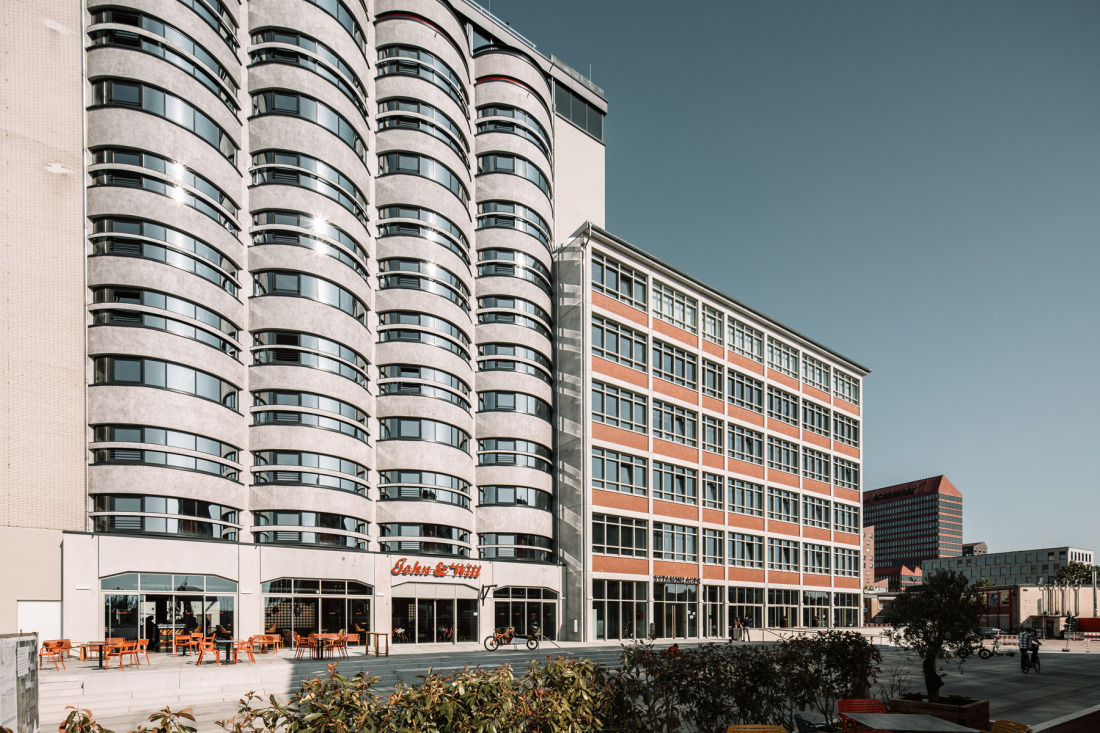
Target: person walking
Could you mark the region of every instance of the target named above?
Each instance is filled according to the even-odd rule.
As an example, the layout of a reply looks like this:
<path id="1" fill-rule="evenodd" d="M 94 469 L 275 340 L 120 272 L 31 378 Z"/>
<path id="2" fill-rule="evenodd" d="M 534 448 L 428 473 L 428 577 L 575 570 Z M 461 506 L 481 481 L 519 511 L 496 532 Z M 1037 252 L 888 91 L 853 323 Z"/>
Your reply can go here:
<path id="1" fill-rule="evenodd" d="M 744 628 L 740 617 L 735 617 L 731 629 L 731 641 L 742 641 L 743 633 Z"/>

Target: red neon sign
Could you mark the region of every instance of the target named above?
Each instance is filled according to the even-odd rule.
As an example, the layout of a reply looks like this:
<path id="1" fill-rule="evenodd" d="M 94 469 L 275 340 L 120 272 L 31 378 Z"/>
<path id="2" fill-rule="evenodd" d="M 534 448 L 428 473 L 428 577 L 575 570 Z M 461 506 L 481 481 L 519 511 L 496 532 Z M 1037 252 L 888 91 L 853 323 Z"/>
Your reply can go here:
<path id="1" fill-rule="evenodd" d="M 417 560 L 410 564 L 406 558 L 401 558 L 396 561 L 391 569 L 391 575 L 398 576 L 410 575 L 420 577 L 437 578 L 452 577 L 468 579 L 475 579 L 479 577 L 481 569 L 480 564 L 466 563 L 452 563 L 446 564 L 442 562 L 436 563 L 434 567 L 429 564 L 421 565 Z"/>

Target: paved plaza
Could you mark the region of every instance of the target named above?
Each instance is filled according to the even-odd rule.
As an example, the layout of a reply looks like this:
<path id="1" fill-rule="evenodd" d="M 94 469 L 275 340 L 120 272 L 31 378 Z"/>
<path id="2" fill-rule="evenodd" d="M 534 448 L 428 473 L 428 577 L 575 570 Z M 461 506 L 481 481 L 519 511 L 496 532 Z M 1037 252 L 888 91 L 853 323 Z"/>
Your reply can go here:
<path id="1" fill-rule="evenodd" d="M 40 673 L 40 708 L 42 731 L 54 730 L 64 718 L 68 704 L 91 709 L 98 721 L 113 730 L 132 730 L 152 712 L 167 705 L 175 709 L 193 707 L 200 733 L 219 730 L 216 722 L 234 714 L 238 699 L 251 690 L 265 697 L 273 693 L 283 699 L 305 679 L 325 673 L 327 662 L 293 659 L 293 652 L 285 651 L 257 655 L 257 663 L 245 662 L 237 666 L 205 664 L 197 668 L 192 657 L 152 654 L 152 664 L 132 669 L 99 670 L 96 662 L 71 661 L 63 672 L 48 668 Z M 1041 674 L 1021 674 L 1017 657 L 972 658 L 960 669 L 948 664 L 943 693 L 990 699 L 991 720 L 1009 718 L 1037 726 L 1100 704 L 1100 649 L 1086 651 L 1084 642 L 1072 644 L 1072 652 L 1060 652 L 1065 644 L 1049 639 L 1043 648 Z M 545 643 L 536 653 L 519 646 L 490 653 L 474 643 L 457 644 L 443 652 L 438 646 L 396 645 L 388 658 L 364 654 L 361 649 L 352 649 L 350 658 L 339 660 L 341 673 L 349 675 L 364 671 L 381 677 L 375 689 L 384 694 L 400 681 L 413 683 L 431 668 L 449 673 L 466 665 L 487 667 L 510 663 L 519 671 L 530 661 L 552 655 L 589 658 L 604 665 L 617 666 L 620 650 L 619 644 L 563 643 Z M 923 689 L 918 660 L 908 659 L 900 649 L 882 645 L 883 660 L 880 684 L 897 675 L 908 676 L 908 689 Z M 695 644 L 679 642 L 684 648 Z"/>

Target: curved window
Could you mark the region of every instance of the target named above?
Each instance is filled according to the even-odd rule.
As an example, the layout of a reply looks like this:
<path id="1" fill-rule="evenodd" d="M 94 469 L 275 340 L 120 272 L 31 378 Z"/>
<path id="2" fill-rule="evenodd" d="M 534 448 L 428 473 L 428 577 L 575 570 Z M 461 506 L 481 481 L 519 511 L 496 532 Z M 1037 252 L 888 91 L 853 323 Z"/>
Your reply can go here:
<path id="1" fill-rule="evenodd" d="M 515 486 L 488 485 L 479 487 L 479 506 L 523 506 L 551 512 L 553 508 L 553 500 L 550 493 L 529 487 Z"/>
<path id="2" fill-rule="evenodd" d="M 239 472 L 235 467 L 201 458 L 162 451 L 126 448 L 108 448 L 91 450 L 93 465 L 141 465 L 162 467 L 201 472 L 234 481 L 239 481 Z"/>
<path id="3" fill-rule="evenodd" d="M 467 349 L 470 343 L 469 338 L 455 325 L 444 319 L 422 313 L 406 311 L 390 311 L 379 314 L 379 343 L 399 342 L 420 343 L 439 347 L 459 356 L 469 362 L 470 355 Z M 410 328 L 405 328 L 401 326 L 413 326 L 440 332 L 447 335 L 442 336 L 426 331 Z"/>
<path id="4" fill-rule="evenodd" d="M 253 331 L 253 365 L 305 366 L 340 375 L 365 387 L 368 382 L 367 370 L 368 362 L 362 355 L 338 342 L 310 334 L 291 331 Z"/>
<path id="5" fill-rule="evenodd" d="M 103 494 L 92 497 L 93 505 L 92 515 L 95 532 L 113 533 L 167 535 L 236 541 L 239 528 L 237 524 L 239 511 L 235 508 L 203 501 L 170 497 L 126 494 Z"/>
<path id="6" fill-rule="evenodd" d="M 366 227 L 368 219 L 366 209 L 367 203 L 365 195 L 350 179 L 335 168 L 315 158 L 304 154 L 287 151 L 266 151 L 253 155 L 252 185 L 285 185 L 301 187 L 318 193 L 338 203 L 350 212 Z"/>
<path id="7" fill-rule="evenodd" d="M 349 492 L 366 497 L 367 485 L 359 481 L 331 475 L 299 470 L 288 470 L 281 468 L 277 470 L 253 470 L 252 477 L 254 485 L 266 484 L 288 486 L 305 486 L 331 489 Z"/>
<path id="8" fill-rule="evenodd" d="M 337 514 L 303 511 L 270 510 L 252 512 L 257 526 L 290 526 L 313 527 L 359 533 L 365 533 L 368 521 L 360 519 Z"/>
<path id="9" fill-rule="evenodd" d="M 102 217 L 93 219 L 92 256 L 104 255 L 134 257 L 156 261 L 198 275 L 236 297 L 239 287 L 236 279 L 238 267 L 220 252 L 203 241 L 175 229 L 152 221 L 117 217 Z"/>
<path id="10" fill-rule="evenodd" d="M 431 180 L 441 185 L 453 193 L 461 202 L 464 206 L 468 204 L 469 198 L 468 191 L 456 174 L 443 164 L 431 157 L 409 152 L 392 152 L 378 155 L 379 165 L 378 176 L 401 174 L 414 175 Z"/>
<path id="11" fill-rule="evenodd" d="M 551 196 L 551 188 L 548 179 L 542 171 L 531 162 L 521 156 L 504 153 L 492 153 L 478 156 L 478 174 L 502 173 L 520 176 L 532 182 L 549 197 Z"/>
<path id="12" fill-rule="evenodd" d="M 464 167 L 468 165 L 467 149 L 458 142 L 463 138 L 456 139 L 449 131 L 454 126 L 447 117 L 432 106 L 412 100 L 390 100 L 379 104 L 379 113 L 378 124 L 378 132 L 389 129 L 412 130 L 422 132 L 443 142 L 462 160 Z M 447 120 L 451 127 L 446 127 L 434 121 L 438 116 Z M 424 107 L 432 118 L 428 119 L 418 116 Z M 401 113 L 406 111 L 418 113 L 415 115 Z"/>
<path id="13" fill-rule="evenodd" d="M 478 345 L 478 371 L 506 371 L 527 374 L 535 377 L 549 384 L 553 384 L 552 371 L 553 367 L 548 359 L 537 351 L 521 345 L 504 343 L 491 343 Z"/>
<path id="14" fill-rule="evenodd" d="M 159 155 L 141 150 L 130 148 L 111 147 L 93 150 L 93 165 L 119 164 L 145 168 L 177 181 L 201 193 L 223 208 L 234 218 L 238 217 L 239 207 L 228 195 L 209 180 L 181 164 Z M 162 191 L 156 191 L 195 208 L 215 220 L 225 219 L 225 215 L 212 209 L 205 201 L 202 208 L 183 200 L 180 193 L 171 192 L 166 194 Z M 239 229 L 233 224 L 222 224 L 234 232 Z"/>
<path id="15" fill-rule="evenodd" d="M 390 364 L 379 367 L 379 395 L 412 396 L 425 396 L 443 400 L 459 406 L 468 411 L 471 403 L 466 398 L 470 392 L 470 388 L 464 381 L 445 371 L 424 366 L 405 364 Z"/>
<path id="16" fill-rule="evenodd" d="M 324 254 L 338 260 L 353 270 L 366 281 L 368 274 L 364 263 L 369 262 L 369 255 L 359 242 L 343 230 L 321 219 L 302 212 L 286 210 L 258 210 L 252 217 L 254 227 L 265 227 L 252 232 L 253 245 L 271 244 L 304 247 Z M 309 230 L 309 234 L 280 228 L 288 226 Z"/>
<path id="17" fill-rule="evenodd" d="M 470 505 L 470 486 L 468 482 L 448 474 L 426 471 L 400 469 L 379 472 L 379 483 L 380 499 L 385 500 L 418 501 L 428 501 L 455 505 L 468 509 Z"/>
<path id="18" fill-rule="evenodd" d="M 92 106 L 111 106 L 137 109 L 167 120 L 193 133 L 217 150 L 233 164 L 236 160 L 237 147 L 228 134 L 207 115 L 182 98 L 150 85 L 127 80 L 109 79 L 95 80 L 92 85 Z"/>
<path id="19" fill-rule="evenodd" d="M 393 288 L 421 290 L 441 296 L 468 312 L 470 308 L 468 300 L 469 289 L 455 274 L 443 267 L 421 260 L 392 258 L 379 261 L 379 287 L 384 290 Z"/>
<path id="20" fill-rule="evenodd" d="M 443 90 L 458 106 L 466 116 L 469 99 L 464 85 L 456 73 L 442 60 L 430 52 L 413 46 L 401 45 L 392 45 L 378 48 L 378 77 L 393 75 L 404 75 L 415 76 L 426 80 Z"/>
<path id="21" fill-rule="evenodd" d="M 337 308 L 364 324 L 367 310 L 365 304 L 345 289 L 327 280 L 309 274 L 292 271 L 275 270 L 254 273 L 254 297 L 273 296 L 302 297 Z"/>
<path id="22" fill-rule="evenodd" d="M 339 138 L 354 151 L 357 156 L 366 164 L 367 160 L 367 151 L 366 144 L 349 121 L 328 105 L 312 97 L 296 92 L 285 90 L 262 90 L 252 95 L 252 116 L 277 115 L 292 116 L 312 122 L 324 128 Z"/>
<path id="23" fill-rule="evenodd" d="M 535 303 L 521 298 L 496 296 L 491 296 L 478 299 L 478 323 L 483 325 L 492 324 L 517 325 L 534 330 L 547 339 L 551 338 L 552 321 L 548 313 Z"/>
<path id="24" fill-rule="evenodd" d="M 402 417 L 380 418 L 381 440 L 401 440 L 433 442 L 450 446 L 465 452 L 469 450 L 469 434 L 462 430 L 449 424 L 424 418 Z"/>
<path id="25" fill-rule="evenodd" d="M 538 239 L 545 247 L 550 248 L 550 228 L 544 219 L 532 209 L 516 202 L 504 201 L 483 201 L 478 204 L 477 230 L 496 228 L 516 229 Z"/>
<path id="26" fill-rule="evenodd" d="M 232 14 L 226 6 L 219 0 L 179 0 L 179 2 L 189 8 L 213 29 L 232 51 L 239 47 L 236 38 L 236 23 Z"/>
<path id="27" fill-rule="evenodd" d="M 513 277 L 527 281 L 537 286 L 548 295 L 553 296 L 550 270 L 541 262 L 526 253 L 516 250 L 496 248 L 478 250 L 478 277 L 496 276 Z"/>
<path id="28" fill-rule="evenodd" d="M 366 109 L 363 102 L 366 92 L 359 78 L 336 52 L 321 42 L 307 35 L 284 28 L 278 28 L 252 32 L 251 40 L 254 47 L 250 52 L 250 64 L 278 63 L 302 67 L 320 76 L 336 87 L 355 104 L 360 113 L 365 117 Z M 269 42 L 288 46 L 297 46 L 301 51 L 280 47 L 255 47 Z"/>
<path id="29" fill-rule="evenodd" d="M 365 59 L 366 53 L 366 37 L 349 7 L 341 0 L 305 0 L 332 16 L 347 32 L 352 38 L 363 54 Z"/>
<path id="30" fill-rule="evenodd" d="M 469 542 L 470 535 L 467 530 L 447 525 L 410 523 L 389 523 L 380 525 L 380 544 L 382 552 L 416 552 L 428 554 L 469 557 L 469 547 L 451 543 L 456 542 Z M 451 542 L 439 542 L 447 539 Z"/>
<path id="31" fill-rule="evenodd" d="M 203 436 L 185 432 L 140 425 L 93 425 L 93 443 L 126 443 L 159 445 L 177 449 L 200 452 L 230 461 L 237 461 L 237 448 Z M 236 481 L 240 475 L 237 467 L 195 456 L 181 454 L 170 450 L 161 451 L 138 448 L 93 448 L 93 464 L 136 465 L 148 465 L 202 472 Z"/>
<path id="32" fill-rule="evenodd" d="M 413 236 L 440 244 L 458 256 L 469 266 L 470 261 L 468 240 L 459 228 L 447 218 L 429 209 L 403 204 L 398 204 L 378 208 L 379 222 L 377 239 L 392 236 Z M 415 220 L 416 224 L 409 221 L 391 221 L 395 219 Z"/>
<path id="33" fill-rule="evenodd" d="M 236 344 L 220 335 L 224 334 L 236 340 L 238 333 L 236 326 L 213 311 L 189 301 L 157 291 L 117 287 L 101 287 L 93 290 L 93 303 L 98 304 L 122 304 L 143 306 L 181 315 L 201 322 L 218 330 L 219 335 L 195 326 L 185 321 L 143 311 L 120 308 L 98 308 L 91 310 L 93 326 L 103 325 L 152 328 L 192 339 L 237 358 L 240 352 Z"/>
<path id="34" fill-rule="evenodd" d="M 140 50 L 163 59 L 196 79 L 215 95 L 235 114 L 239 111 L 235 96 L 237 86 L 228 70 L 218 62 L 216 58 L 197 42 L 177 28 L 149 15 L 129 10 L 109 9 L 92 11 L 92 24 L 109 23 L 134 27 L 159 37 L 159 39 L 122 29 L 92 30 L 88 33 L 92 46 L 118 46 Z"/>
<path id="35" fill-rule="evenodd" d="M 340 419 L 304 412 L 283 409 L 257 411 L 253 412 L 255 424 L 290 425 L 303 425 L 336 431 L 353 437 L 367 443 L 368 437 L 366 430 L 368 415 L 355 406 L 337 399 L 314 393 L 285 390 L 265 390 L 252 393 L 254 407 L 259 407 L 302 408 L 318 410 L 339 416 Z"/>
<path id="36" fill-rule="evenodd" d="M 553 454 L 550 449 L 533 441 L 505 438 L 491 438 L 478 441 L 478 465 L 507 465 L 533 468 L 548 473 L 552 473 L 552 466 Z"/>
<path id="37" fill-rule="evenodd" d="M 501 104 L 494 104 L 478 107 L 478 115 L 477 133 L 500 132 L 519 135 L 532 142 L 549 158 L 551 153 L 550 146 L 550 137 L 538 119 L 521 109 L 513 106 Z M 485 118 L 506 118 L 515 122 L 498 119 L 488 119 L 481 121 Z"/>
<path id="38" fill-rule="evenodd" d="M 552 562 L 554 558 L 554 544 L 552 539 L 540 535 L 516 533 L 485 533 L 479 535 L 479 556 L 484 559 L 497 559 L 533 562 Z"/>
<path id="39" fill-rule="evenodd" d="M 189 207 L 207 216 L 235 235 L 240 230 L 235 222 L 203 199 L 182 187 L 168 183 L 156 177 L 142 174 L 134 171 L 114 169 L 99 169 L 90 172 L 91 181 L 90 187 L 102 186 L 135 188 L 165 196 L 181 204 Z"/>
<path id="40" fill-rule="evenodd" d="M 236 410 L 238 388 L 210 374 L 182 365 L 155 359 L 127 356 L 96 356 L 95 360 L 94 385 L 117 385 L 153 387 L 183 393 L 221 404 L 229 409 Z"/>
<path id="41" fill-rule="evenodd" d="M 551 421 L 552 410 L 549 404 L 539 398 L 521 392 L 503 391 L 488 391 L 478 393 L 478 412 L 517 412 L 537 417 L 546 421 Z"/>
<path id="42" fill-rule="evenodd" d="M 288 466 L 320 469 L 337 473 L 342 473 L 356 478 L 365 480 L 367 471 L 365 467 L 352 461 L 335 456 L 310 452 L 277 450 L 255 451 L 252 454 L 255 467 L 284 467 Z"/>
<path id="43" fill-rule="evenodd" d="M 450 117 L 434 106 L 415 98 L 397 97 L 390 97 L 379 101 L 378 108 L 379 116 L 390 113 L 399 114 L 414 114 L 426 118 L 439 128 L 446 132 L 464 152 L 469 152 L 469 144 L 463 131 Z"/>

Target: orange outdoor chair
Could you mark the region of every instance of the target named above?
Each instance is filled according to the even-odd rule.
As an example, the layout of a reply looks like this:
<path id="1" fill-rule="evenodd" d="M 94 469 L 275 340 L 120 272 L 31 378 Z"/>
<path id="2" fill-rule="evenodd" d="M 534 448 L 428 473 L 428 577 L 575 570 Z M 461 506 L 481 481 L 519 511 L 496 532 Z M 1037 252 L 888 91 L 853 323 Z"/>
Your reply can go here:
<path id="1" fill-rule="evenodd" d="M 203 639 L 198 646 L 199 654 L 198 658 L 196 661 L 196 666 L 201 665 L 204 657 L 207 653 L 212 653 L 215 657 L 215 664 L 220 665 L 220 652 L 212 640 Z"/>
<path id="2" fill-rule="evenodd" d="M 726 733 L 788 733 L 782 726 L 762 724 L 744 724 L 742 725 L 732 725 L 728 727 Z"/>
<path id="3" fill-rule="evenodd" d="M 123 669 L 123 657 L 130 656 L 130 666 L 132 667 L 137 655 L 137 642 L 122 641 L 110 645 L 105 648 L 105 663 L 109 664 L 112 657 L 119 657 L 119 668 Z"/>
<path id="4" fill-rule="evenodd" d="M 178 656 L 180 649 L 198 650 L 198 642 L 196 638 L 189 634 L 180 634 L 176 636 L 174 656 Z"/>
<path id="5" fill-rule="evenodd" d="M 885 705 L 882 701 L 875 699 L 845 699 L 838 701 L 838 712 L 844 731 L 855 731 L 859 726 L 859 724 L 847 717 L 844 713 L 888 713 Z"/>
<path id="6" fill-rule="evenodd" d="M 295 641 L 295 658 L 300 659 L 302 658 L 306 650 L 315 650 L 320 640 L 311 638 L 304 638 L 295 633 L 294 637 Z"/>
<path id="7" fill-rule="evenodd" d="M 232 649 L 234 656 L 234 663 L 238 662 L 240 653 L 244 652 L 250 660 L 251 662 L 255 663 L 256 661 L 253 651 L 253 642 L 251 638 L 248 640 L 236 642 L 232 645 Z"/>
<path id="8" fill-rule="evenodd" d="M 991 726 L 990 733 L 1033 733 L 1032 728 L 1022 723 L 1005 719 L 995 720 Z"/>
<path id="9" fill-rule="evenodd" d="M 147 647 L 149 643 L 149 639 L 139 639 L 137 642 L 137 646 L 135 656 L 142 654 L 144 654 L 146 659 L 146 663 L 151 666 L 151 661 L 149 660 Z"/>
<path id="10" fill-rule="evenodd" d="M 44 641 L 39 652 L 40 665 L 39 669 L 43 670 L 43 660 L 51 660 L 55 665 L 55 670 L 58 670 L 58 661 L 61 665 L 61 668 L 65 668 L 62 645 L 60 640 L 55 641 Z"/>

